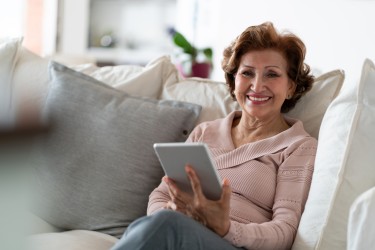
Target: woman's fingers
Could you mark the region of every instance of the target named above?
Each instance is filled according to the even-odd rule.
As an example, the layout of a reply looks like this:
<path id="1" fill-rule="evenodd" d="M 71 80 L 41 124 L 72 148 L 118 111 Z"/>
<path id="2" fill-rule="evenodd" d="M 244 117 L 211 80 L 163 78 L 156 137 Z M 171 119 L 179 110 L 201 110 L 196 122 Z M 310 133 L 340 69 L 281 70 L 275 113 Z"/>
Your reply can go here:
<path id="1" fill-rule="evenodd" d="M 206 199 L 203 193 L 201 186 L 200 181 L 194 170 L 190 165 L 186 165 L 185 168 L 185 170 L 188 175 L 190 182 L 192 188 L 195 196 L 198 200 L 204 200 Z"/>
<path id="2" fill-rule="evenodd" d="M 173 202 L 174 202 L 176 196 L 174 190 L 173 185 L 173 181 L 169 179 L 169 178 L 165 176 L 164 178 L 163 176 L 163 181 L 166 183 L 168 187 L 168 191 L 169 195 Z"/>
<path id="3" fill-rule="evenodd" d="M 187 206 L 188 206 L 192 199 L 190 196 L 179 189 L 173 180 L 167 177 L 163 177 L 163 181 L 168 185 L 168 190 L 171 200 L 169 205 L 170 209 L 183 212 L 187 210 Z"/>
<path id="4" fill-rule="evenodd" d="M 163 180 L 167 185 L 168 187 L 169 195 L 173 198 L 181 199 L 182 193 L 177 186 L 173 180 L 167 177 L 164 177 Z"/>
<path id="5" fill-rule="evenodd" d="M 223 204 L 228 204 L 229 206 L 229 202 L 231 197 L 231 189 L 229 181 L 227 178 L 224 178 L 222 188 L 221 201 L 225 203 Z"/>

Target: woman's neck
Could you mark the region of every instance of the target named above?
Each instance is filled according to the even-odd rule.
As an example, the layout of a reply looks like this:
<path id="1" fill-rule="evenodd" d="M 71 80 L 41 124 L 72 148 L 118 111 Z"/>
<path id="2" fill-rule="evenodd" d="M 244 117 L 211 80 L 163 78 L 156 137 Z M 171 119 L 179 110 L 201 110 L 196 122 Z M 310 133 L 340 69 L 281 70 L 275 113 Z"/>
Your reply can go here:
<path id="1" fill-rule="evenodd" d="M 287 123 L 281 114 L 277 117 L 273 117 L 269 119 L 263 120 L 256 119 L 251 117 L 243 116 L 234 119 L 232 126 L 232 138 L 235 148 L 237 148 L 245 144 L 258 141 L 264 139 L 271 137 L 280 133 L 286 130 L 290 127 Z"/>

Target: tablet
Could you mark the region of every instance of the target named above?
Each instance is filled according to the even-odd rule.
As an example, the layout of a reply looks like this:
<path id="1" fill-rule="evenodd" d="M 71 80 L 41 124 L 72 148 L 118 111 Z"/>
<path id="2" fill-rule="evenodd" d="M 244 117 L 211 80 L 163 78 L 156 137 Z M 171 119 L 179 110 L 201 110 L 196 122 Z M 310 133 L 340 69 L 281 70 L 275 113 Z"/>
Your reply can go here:
<path id="1" fill-rule="evenodd" d="M 192 192 L 190 181 L 185 171 L 186 164 L 191 165 L 194 169 L 199 177 L 203 192 L 207 199 L 216 200 L 220 199 L 222 190 L 221 184 L 221 180 L 213 161 L 210 156 L 210 152 L 207 146 L 203 143 L 186 143 L 182 142 L 180 143 L 155 143 L 154 148 L 164 171 L 167 176 L 175 181 L 178 187 L 185 192 Z"/>

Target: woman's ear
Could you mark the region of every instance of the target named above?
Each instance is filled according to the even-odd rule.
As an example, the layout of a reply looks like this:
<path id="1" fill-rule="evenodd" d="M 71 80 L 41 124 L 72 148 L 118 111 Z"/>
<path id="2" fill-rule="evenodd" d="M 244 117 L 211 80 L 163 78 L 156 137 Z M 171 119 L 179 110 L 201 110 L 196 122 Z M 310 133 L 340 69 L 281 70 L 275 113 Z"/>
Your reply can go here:
<path id="1" fill-rule="evenodd" d="M 296 86 L 297 87 L 295 82 L 291 80 L 289 80 L 289 87 L 287 95 L 287 99 L 291 99 L 293 96 L 296 90 Z"/>

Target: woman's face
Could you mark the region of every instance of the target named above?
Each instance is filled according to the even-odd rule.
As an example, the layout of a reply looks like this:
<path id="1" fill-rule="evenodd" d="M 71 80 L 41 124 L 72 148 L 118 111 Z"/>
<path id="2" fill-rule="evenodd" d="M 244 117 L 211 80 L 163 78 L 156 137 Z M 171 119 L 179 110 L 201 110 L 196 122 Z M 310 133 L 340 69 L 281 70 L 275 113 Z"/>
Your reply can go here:
<path id="1" fill-rule="evenodd" d="M 265 119 L 280 115 L 282 105 L 284 101 L 289 95 L 293 95 L 295 88 L 295 84 L 288 78 L 287 71 L 288 65 L 282 54 L 274 50 L 268 49 L 267 50 L 255 51 L 250 51 L 242 56 L 238 70 L 235 76 L 235 96 L 244 113 L 258 119 Z"/>

